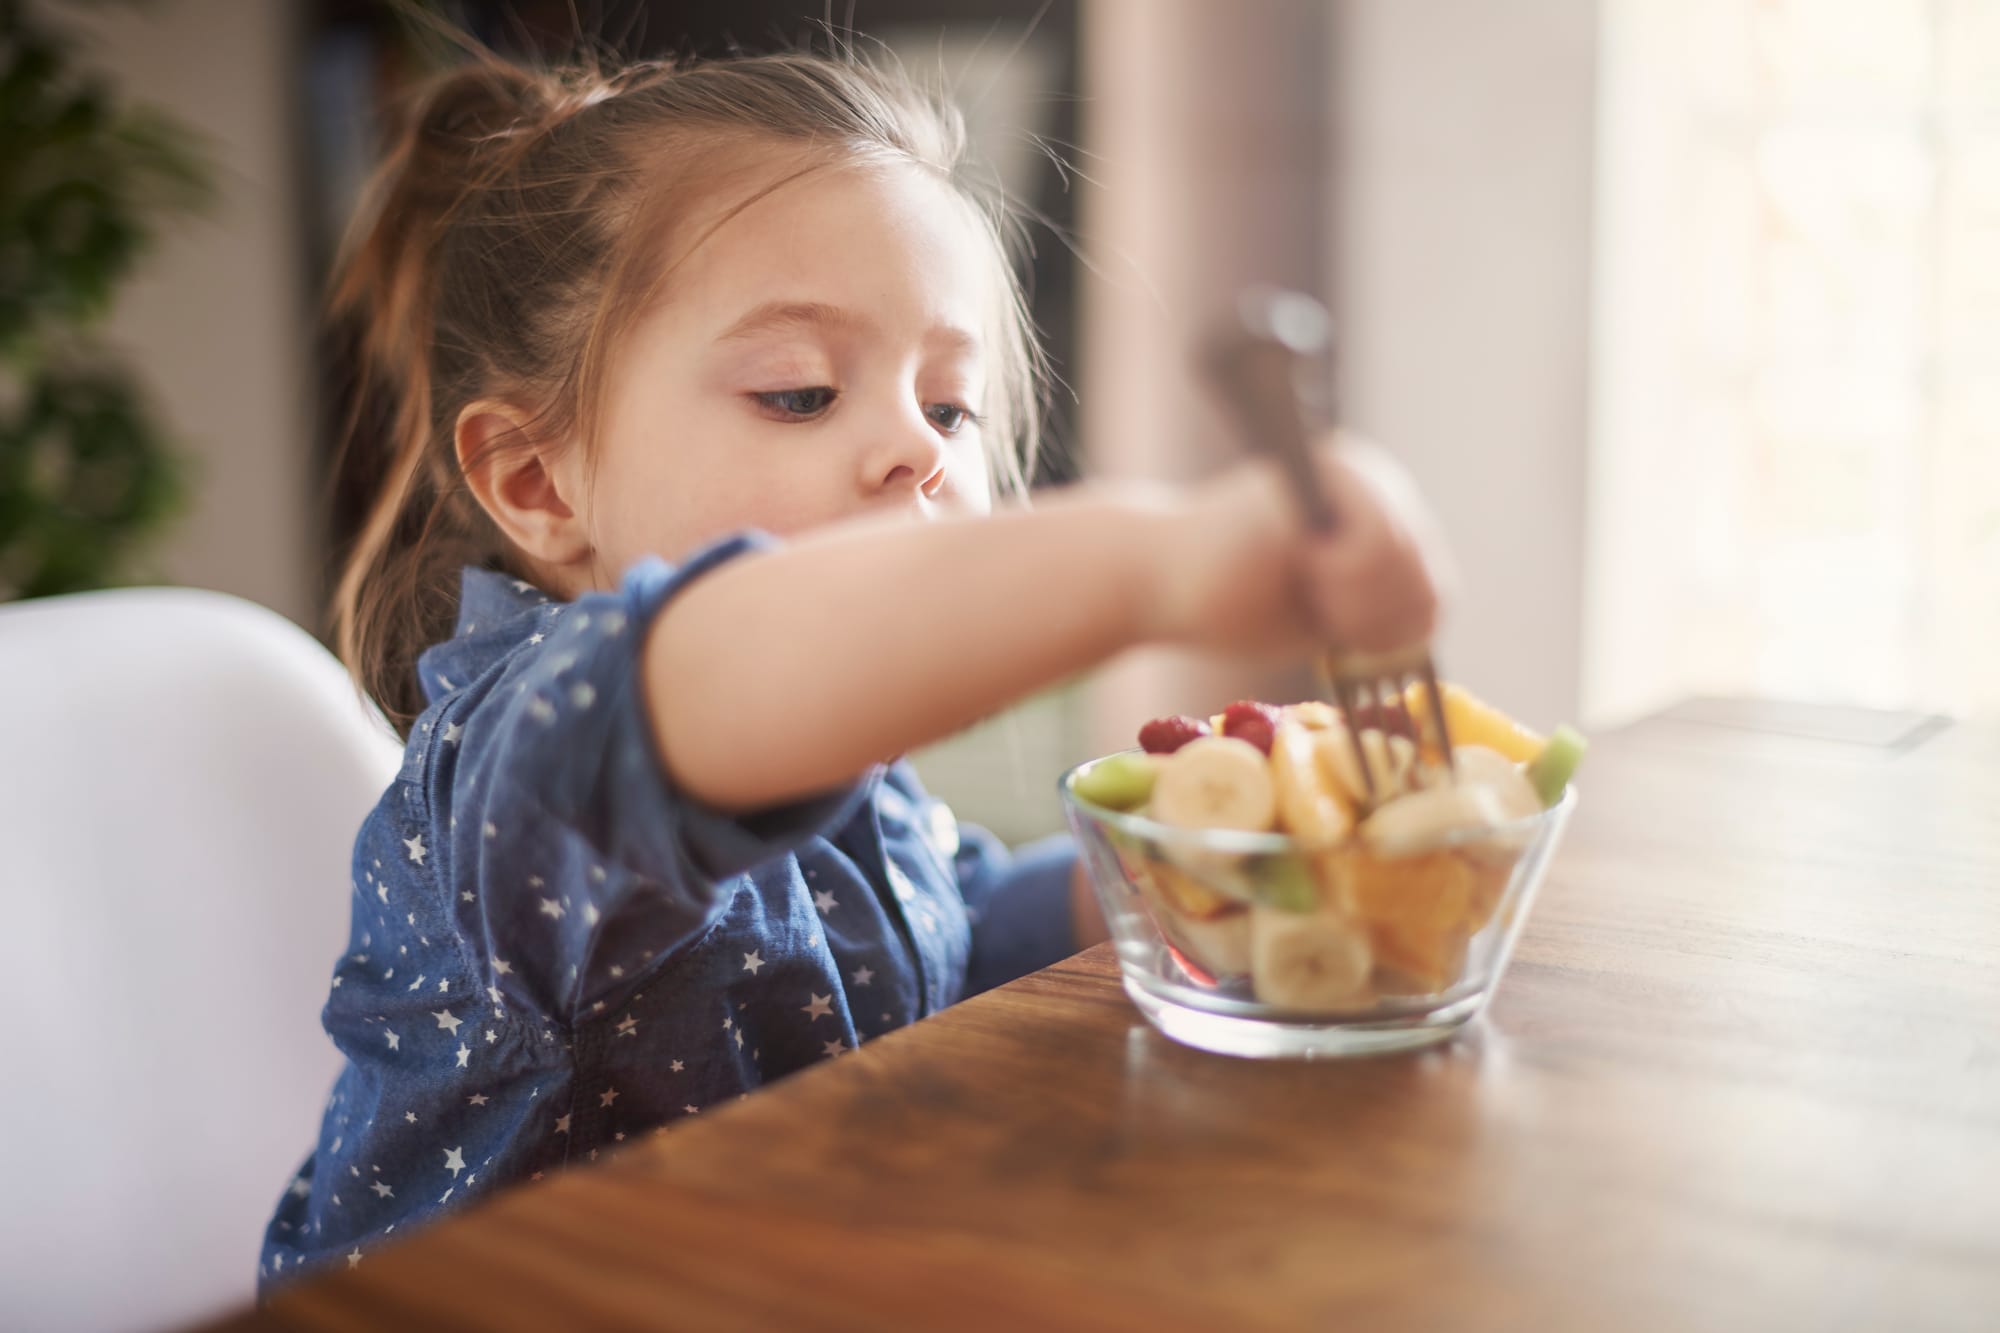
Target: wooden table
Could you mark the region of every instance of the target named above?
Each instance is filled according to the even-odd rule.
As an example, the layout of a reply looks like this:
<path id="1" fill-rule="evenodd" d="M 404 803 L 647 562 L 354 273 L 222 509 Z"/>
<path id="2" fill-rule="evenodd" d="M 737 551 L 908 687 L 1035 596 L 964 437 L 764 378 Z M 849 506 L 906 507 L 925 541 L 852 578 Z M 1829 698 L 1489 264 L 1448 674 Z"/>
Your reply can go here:
<path id="1" fill-rule="evenodd" d="M 1601 738 L 1585 772 L 1582 806 L 1493 1009 L 1451 1045 L 1411 1056 L 1316 1064 L 1243 1062 L 1179 1048 L 1140 1023 L 1101 947 L 600 1162 L 506 1194 L 229 1326 L 298 1329 L 828 1328 L 2000 1329 L 2000 733 L 1906 715 L 1701 703 Z"/>

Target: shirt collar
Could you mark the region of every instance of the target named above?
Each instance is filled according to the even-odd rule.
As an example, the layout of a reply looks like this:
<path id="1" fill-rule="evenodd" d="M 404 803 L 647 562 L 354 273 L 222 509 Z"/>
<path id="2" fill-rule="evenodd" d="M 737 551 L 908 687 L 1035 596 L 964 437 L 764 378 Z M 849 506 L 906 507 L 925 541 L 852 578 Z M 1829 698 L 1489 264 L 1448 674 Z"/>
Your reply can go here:
<path id="1" fill-rule="evenodd" d="M 431 646 L 419 658 L 420 683 L 428 702 L 434 703 L 479 676 L 538 631 L 543 621 L 541 610 L 556 603 L 536 586 L 501 572 L 469 566 L 463 569 L 454 636 Z"/>

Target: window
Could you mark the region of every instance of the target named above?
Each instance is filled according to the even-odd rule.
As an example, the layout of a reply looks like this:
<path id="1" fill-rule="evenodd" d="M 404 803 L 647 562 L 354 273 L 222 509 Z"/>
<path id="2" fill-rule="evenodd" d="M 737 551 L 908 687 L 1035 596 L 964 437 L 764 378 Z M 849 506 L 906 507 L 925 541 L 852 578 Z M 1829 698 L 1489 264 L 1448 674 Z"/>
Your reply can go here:
<path id="1" fill-rule="evenodd" d="M 1734 693 L 2000 714 L 2000 204 L 2000 4 L 1993 0 L 1609 0 L 1603 27 L 1595 383 L 1584 687 L 1586 716 L 1629 716 L 1683 693 Z"/>

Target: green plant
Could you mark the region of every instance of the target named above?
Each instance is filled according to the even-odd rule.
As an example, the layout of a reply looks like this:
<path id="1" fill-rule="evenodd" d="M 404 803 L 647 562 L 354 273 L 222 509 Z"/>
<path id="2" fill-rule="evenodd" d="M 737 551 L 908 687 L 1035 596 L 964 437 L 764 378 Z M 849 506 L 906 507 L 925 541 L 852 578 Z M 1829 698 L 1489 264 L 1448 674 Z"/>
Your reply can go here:
<path id="1" fill-rule="evenodd" d="M 183 491 L 183 471 L 133 375 L 90 334 L 164 219 L 200 208 L 211 196 L 205 155 L 189 133 L 157 113 L 122 103 L 77 63 L 76 39 L 37 18 L 28 0 L 0 0 L 0 601 L 101 587 L 117 579 L 138 542 L 176 509 Z"/>

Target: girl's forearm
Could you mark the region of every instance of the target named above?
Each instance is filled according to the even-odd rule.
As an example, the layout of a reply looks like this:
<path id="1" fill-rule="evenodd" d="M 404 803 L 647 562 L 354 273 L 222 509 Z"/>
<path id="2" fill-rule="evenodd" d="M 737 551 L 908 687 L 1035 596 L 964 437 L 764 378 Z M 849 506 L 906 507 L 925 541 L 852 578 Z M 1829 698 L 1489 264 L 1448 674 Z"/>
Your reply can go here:
<path id="1" fill-rule="evenodd" d="M 690 795 L 724 809 L 753 809 L 825 790 L 886 759 L 946 736 L 1028 694 L 1160 632 L 1161 567 L 1183 524 L 1171 502 L 1082 486 L 1035 509 L 973 520 L 875 522 L 822 531 L 768 554 L 738 559 L 690 585 L 654 620 L 643 656 L 643 676 L 656 738 L 669 772 Z"/>

